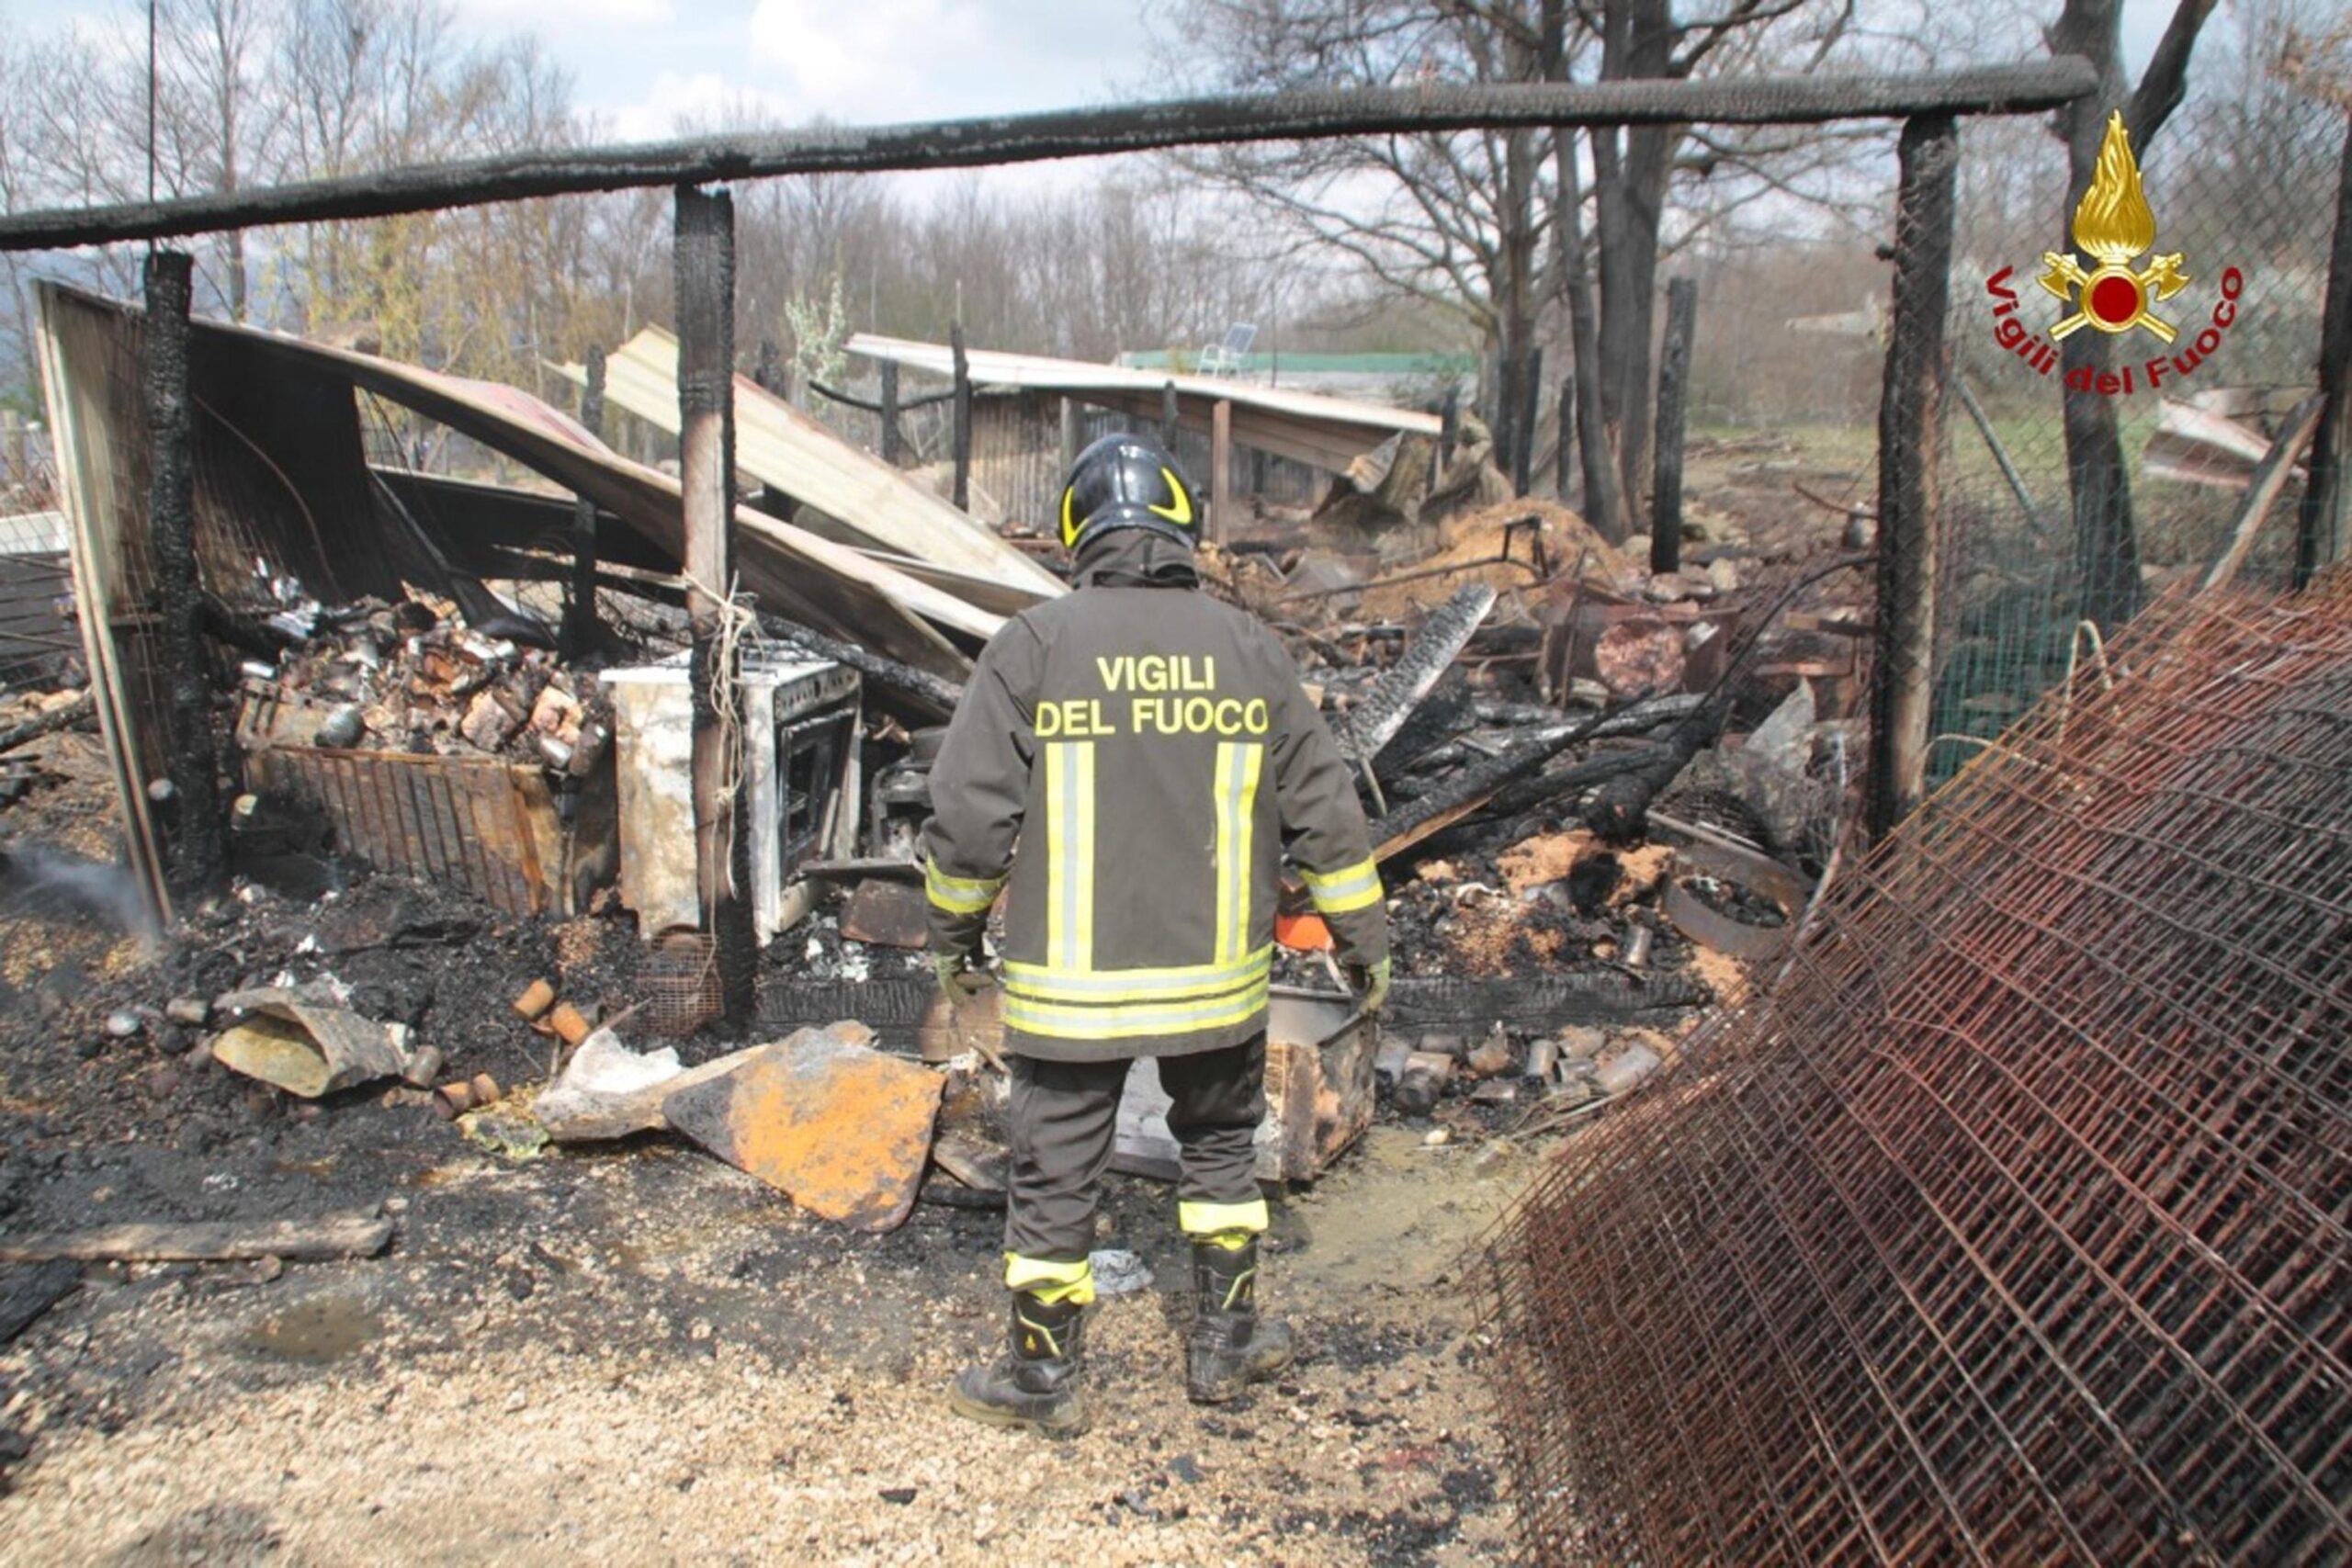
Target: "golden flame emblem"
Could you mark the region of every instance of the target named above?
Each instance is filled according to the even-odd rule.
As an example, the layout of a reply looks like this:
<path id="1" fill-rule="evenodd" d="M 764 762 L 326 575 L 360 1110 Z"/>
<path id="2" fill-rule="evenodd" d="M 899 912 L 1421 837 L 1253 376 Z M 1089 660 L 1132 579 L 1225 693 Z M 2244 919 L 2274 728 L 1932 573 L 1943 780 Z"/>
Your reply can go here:
<path id="1" fill-rule="evenodd" d="M 2127 264 L 2154 245 L 2155 225 L 2120 111 L 2110 113 L 2091 182 L 2075 207 L 2072 229 L 2075 244 L 2100 265 L 2086 271 L 2074 255 L 2046 251 L 2041 286 L 2075 309 L 2050 330 L 2052 338 L 2062 340 L 2086 325 L 2114 335 L 2140 326 L 2168 344 L 2177 336 L 2174 327 L 2153 313 L 2151 304 L 2176 296 L 2191 279 L 2180 267 L 2182 253 L 2155 255 L 2143 272 L 2134 272 Z"/>

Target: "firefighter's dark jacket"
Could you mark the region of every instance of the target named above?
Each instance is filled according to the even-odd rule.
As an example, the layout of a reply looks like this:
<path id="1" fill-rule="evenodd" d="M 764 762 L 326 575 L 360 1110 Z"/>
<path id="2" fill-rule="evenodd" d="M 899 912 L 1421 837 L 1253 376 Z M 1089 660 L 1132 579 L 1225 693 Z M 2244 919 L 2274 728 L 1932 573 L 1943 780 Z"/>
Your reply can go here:
<path id="1" fill-rule="evenodd" d="M 1198 592 L 1187 550 L 1145 531 L 1120 530 L 1081 550 L 1079 591 L 1014 616 L 984 649 L 930 776 L 933 815 L 924 832 L 932 946 L 946 953 L 976 952 L 989 908 L 1007 883 L 1002 966 L 1007 1050 L 1037 1058 L 1088 1061 L 1192 1053 L 1238 1043 L 1263 1027 L 1280 861 L 1289 852 L 1347 963 L 1371 964 L 1387 953 L 1384 897 L 1349 769 L 1279 641 L 1254 617 Z"/>

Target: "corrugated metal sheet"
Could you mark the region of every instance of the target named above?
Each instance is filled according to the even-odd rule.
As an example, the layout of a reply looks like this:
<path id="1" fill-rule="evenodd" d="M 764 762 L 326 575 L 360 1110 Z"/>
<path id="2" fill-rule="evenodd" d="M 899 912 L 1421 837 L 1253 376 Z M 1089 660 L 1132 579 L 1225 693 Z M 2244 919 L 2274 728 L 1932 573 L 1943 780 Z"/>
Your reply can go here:
<path id="1" fill-rule="evenodd" d="M 566 918 L 584 908 L 588 893 L 609 878 L 618 854 L 610 757 L 596 776 L 583 783 L 567 820 L 543 768 L 492 758 L 324 748 L 284 741 L 288 711 L 272 701 L 250 701 L 240 727 L 247 790 L 297 801 L 320 811 L 333 827 L 337 849 L 382 870 L 465 888 L 509 915 Z"/>

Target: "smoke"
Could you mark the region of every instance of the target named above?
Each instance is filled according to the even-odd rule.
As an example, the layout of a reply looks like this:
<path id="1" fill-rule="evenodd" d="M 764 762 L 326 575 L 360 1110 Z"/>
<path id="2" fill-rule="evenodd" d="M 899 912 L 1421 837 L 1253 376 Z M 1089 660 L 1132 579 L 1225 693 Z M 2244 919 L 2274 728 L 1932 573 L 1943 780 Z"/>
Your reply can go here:
<path id="1" fill-rule="evenodd" d="M 161 930 L 134 876 L 122 866 L 100 863 L 38 843 L 0 841 L 0 916 L 50 919 L 91 921 L 134 937 L 152 949 L 161 944 Z"/>

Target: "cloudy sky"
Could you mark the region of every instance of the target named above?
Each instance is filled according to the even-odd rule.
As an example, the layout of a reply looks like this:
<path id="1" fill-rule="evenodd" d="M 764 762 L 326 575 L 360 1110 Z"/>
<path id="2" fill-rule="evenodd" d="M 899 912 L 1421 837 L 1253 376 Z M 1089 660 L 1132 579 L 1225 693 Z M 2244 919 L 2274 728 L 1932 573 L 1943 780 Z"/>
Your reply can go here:
<path id="1" fill-rule="evenodd" d="M 670 133 L 678 117 L 730 98 L 752 98 L 785 124 L 819 117 L 846 122 L 937 118 L 1155 96 L 1164 73 L 1153 59 L 1140 0 L 454 0 L 464 28 L 483 39 L 516 31 L 536 32 L 574 77 L 581 103 L 597 112 L 616 138 L 651 138 Z M 0 0 L 0 26 L 76 26 L 144 33 L 144 0 Z M 2127 54 L 2144 60 L 2171 8 L 2170 0 L 2125 0 Z M 2018 54 L 2036 52 L 2039 40 L 2020 37 Z"/>

